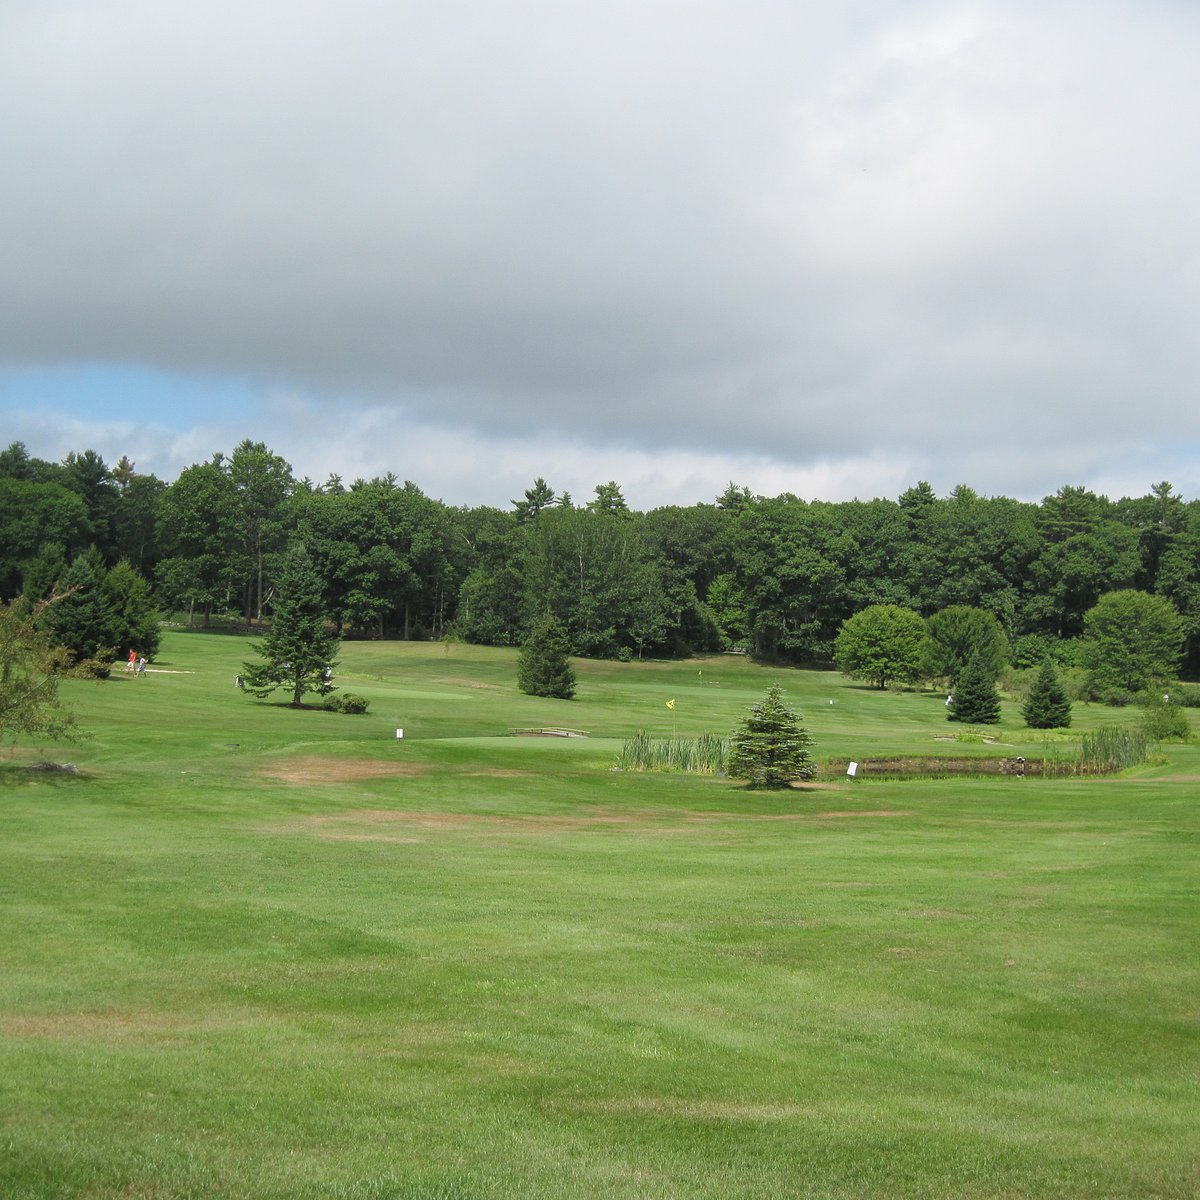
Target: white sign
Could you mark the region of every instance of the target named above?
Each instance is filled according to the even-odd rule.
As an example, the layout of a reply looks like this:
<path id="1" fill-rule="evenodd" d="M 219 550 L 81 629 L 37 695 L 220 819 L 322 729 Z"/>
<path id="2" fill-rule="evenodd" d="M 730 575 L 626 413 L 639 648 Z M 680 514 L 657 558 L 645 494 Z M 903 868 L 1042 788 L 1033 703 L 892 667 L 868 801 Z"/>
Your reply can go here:
<path id="1" fill-rule="evenodd" d="M 395 732 L 396 739 L 402 739 L 404 735 L 402 728 L 397 728 Z"/>
<path id="2" fill-rule="evenodd" d="M 847 771 L 847 776 L 850 778 L 855 778 L 858 766 L 858 762 L 852 761 L 849 764 Z"/>

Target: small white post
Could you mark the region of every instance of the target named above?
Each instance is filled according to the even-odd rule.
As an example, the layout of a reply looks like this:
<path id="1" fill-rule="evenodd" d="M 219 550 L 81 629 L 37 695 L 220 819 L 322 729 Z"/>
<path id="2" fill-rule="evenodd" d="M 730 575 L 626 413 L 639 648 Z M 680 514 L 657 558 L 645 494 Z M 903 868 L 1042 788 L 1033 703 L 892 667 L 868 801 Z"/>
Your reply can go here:
<path id="1" fill-rule="evenodd" d="M 404 735 L 403 728 L 397 728 L 395 732 L 396 739 L 402 739 Z"/>
<path id="2" fill-rule="evenodd" d="M 848 778 L 855 779 L 859 763 L 852 761 L 848 764 L 847 774 Z"/>

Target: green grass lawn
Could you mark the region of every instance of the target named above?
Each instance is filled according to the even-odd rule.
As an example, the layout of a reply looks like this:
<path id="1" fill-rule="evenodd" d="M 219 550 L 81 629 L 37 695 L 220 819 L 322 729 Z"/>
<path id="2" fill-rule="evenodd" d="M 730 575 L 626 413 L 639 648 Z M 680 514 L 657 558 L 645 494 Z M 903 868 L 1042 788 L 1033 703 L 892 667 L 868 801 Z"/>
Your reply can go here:
<path id="1" fill-rule="evenodd" d="M 943 742 L 955 732 L 936 693 L 879 694 L 825 672 L 769 670 L 739 658 L 640 664 L 578 662 L 579 697 L 570 704 L 517 694 L 514 652 L 456 645 L 345 644 L 337 683 L 372 700 L 365 717 L 300 711 L 248 699 L 232 685 L 249 643 L 233 637 L 175 632 L 147 677 L 68 685 L 92 740 L 70 747 L 19 747 L 0 773 L 0 1197 L 128 1197 L 1194 1197 L 1200 1190 L 1200 939 L 1197 845 L 1200 750 L 1169 746 L 1162 762 L 1118 779 L 877 781 L 827 778 L 787 793 L 750 793 L 728 780 L 611 771 L 625 734 L 727 732 L 773 681 L 804 716 L 819 758 L 905 753 L 1040 754 L 1042 742 L 1006 703 L 997 746 Z M 78 762 L 81 776 L 34 775 L 18 768 L 43 756 Z M 588 739 L 512 738 L 513 728 L 578 727 Z M 1080 730 L 1121 715 L 1076 705 Z"/>

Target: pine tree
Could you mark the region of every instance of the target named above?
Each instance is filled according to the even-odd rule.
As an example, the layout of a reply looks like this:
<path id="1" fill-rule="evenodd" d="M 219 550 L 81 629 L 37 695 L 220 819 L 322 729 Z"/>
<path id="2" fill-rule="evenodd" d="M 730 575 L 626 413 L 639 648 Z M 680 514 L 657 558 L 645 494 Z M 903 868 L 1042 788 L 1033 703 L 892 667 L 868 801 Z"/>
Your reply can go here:
<path id="1" fill-rule="evenodd" d="M 1051 660 L 1047 658 L 1031 688 L 1028 698 L 1021 710 L 1027 727 L 1036 729 L 1067 728 L 1071 722 L 1071 703 Z"/>
<path id="2" fill-rule="evenodd" d="M 69 652 L 72 664 L 88 664 L 88 669 L 99 678 L 107 677 L 113 660 L 119 651 L 122 627 L 105 586 L 107 574 L 97 550 L 91 548 L 77 558 L 66 571 L 57 589 L 59 598 L 44 610 L 41 622 L 55 644 L 63 647 Z"/>
<path id="3" fill-rule="evenodd" d="M 728 773 L 733 777 L 747 780 L 751 788 L 787 788 L 793 781 L 811 779 L 816 766 L 808 749 L 813 740 L 800 723 L 798 715 L 785 704 L 780 687 L 772 686 L 762 701 L 752 709 L 732 737 Z"/>
<path id="4" fill-rule="evenodd" d="M 947 720 L 975 724 L 996 724 L 1000 718 L 1000 702 L 995 685 L 995 679 L 985 660 L 977 655 L 972 655 L 963 669 L 953 693 L 953 700 Z"/>
<path id="5" fill-rule="evenodd" d="M 303 695 L 310 693 L 325 695 L 334 690 L 331 681 L 339 639 L 329 631 L 322 601 L 321 583 L 303 546 L 296 546 L 285 553 L 275 584 L 276 593 L 270 630 L 262 641 L 252 646 L 263 662 L 243 664 L 243 676 L 246 693 L 262 698 L 281 688 L 290 690 L 292 707 L 301 707 Z"/>
<path id="6" fill-rule="evenodd" d="M 568 645 L 564 628 L 554 615 L 546 614 L 534 626 L 521 651 L 518 666 L 518 686 L 525 694 L 570 700 L 573 696 L 576 686 L 575 674 L 568 660 Z"/>
<path id="7" fill-rule="evenodd" d="M 118 657 L 124 658 L 132 649 L 151 661 L 157 653 L 160 645 L 161 635 L 159 614 L 152 603 L 149 586 L 139 572 L 123 559 L 108 572 L 104 582 L 104 588 L 114 612 L 114 627 Z"/>

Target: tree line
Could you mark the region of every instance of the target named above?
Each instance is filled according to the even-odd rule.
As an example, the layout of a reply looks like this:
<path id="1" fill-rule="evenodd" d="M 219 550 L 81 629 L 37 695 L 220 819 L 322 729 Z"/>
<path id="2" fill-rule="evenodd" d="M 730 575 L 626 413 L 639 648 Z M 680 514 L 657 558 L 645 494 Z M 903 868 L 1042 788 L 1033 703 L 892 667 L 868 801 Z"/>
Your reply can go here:
<path id="1" fill-rule="evenodd" d="M 1068 485 L 1037 503 L 981 495 L 962 484 L 943 497 L 922 481 L 895 498 L 837 502 L 758 496 L 733 483 L 712 501 L 634 512 L 613 480 L 580 503 L 539 479 L 507 508 L 449 505 L 390 475 L 347 483 L 336 475 L 319 484 L 302 477 L 263 443 L 247 440 L 163 482 L 124 457 L 112 467 L 90 449 L 53 463 L 33 457 L 19 441 L 0 452 L 0 599 L 36 601 L 70 585 L 76 609 L 89 605 L 97 645 L 106 638 L 153 644 L 153 610 L 179 612 L 195 624 L 232 616 L 250 626 L 271 615 L 288 546 L 303 545 L 321 583 L 323 609 L 341 637 L 460 638 L 486 644 L 519 645 L 546 613 L 558 618 L 573 654 L 624 659 L 739 648 L 766 661 L 833 662 L 838 634 L 847 619 L 873 605 L 892 605 L 928 617 L 958 605 L 994 615 L 1016 666 L 1074 662 L 1088 613 L 1105 593 L 1131 588 L 1168 599 L 1183 623 L 1185 675 L 1200 675 L 1200 500 L 1187 501 L 1163 481 L 1141 497 L 1114 500 Z M 58 604 L 64 622 L 84 621 Z"/>

